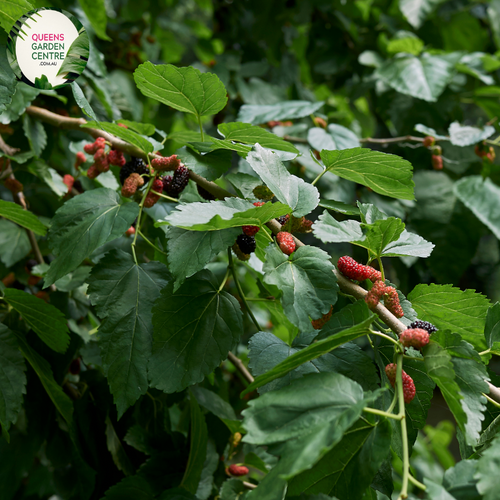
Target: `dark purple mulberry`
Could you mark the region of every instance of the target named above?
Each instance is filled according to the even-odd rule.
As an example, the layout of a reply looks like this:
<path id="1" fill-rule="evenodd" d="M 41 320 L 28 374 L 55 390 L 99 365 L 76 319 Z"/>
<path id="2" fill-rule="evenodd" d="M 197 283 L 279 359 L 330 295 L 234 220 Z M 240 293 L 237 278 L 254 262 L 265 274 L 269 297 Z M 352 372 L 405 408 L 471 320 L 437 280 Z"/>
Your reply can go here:
<path id="1" fill-rule="evenodd" d="M 255 251 L 256 247 L 256 242 L 255 237 L 251 236 L 248 236 L 244 234 L 240 234 L 237 238 L 236 242 L 241 250 L 244 254 L 249 254 Z"/>

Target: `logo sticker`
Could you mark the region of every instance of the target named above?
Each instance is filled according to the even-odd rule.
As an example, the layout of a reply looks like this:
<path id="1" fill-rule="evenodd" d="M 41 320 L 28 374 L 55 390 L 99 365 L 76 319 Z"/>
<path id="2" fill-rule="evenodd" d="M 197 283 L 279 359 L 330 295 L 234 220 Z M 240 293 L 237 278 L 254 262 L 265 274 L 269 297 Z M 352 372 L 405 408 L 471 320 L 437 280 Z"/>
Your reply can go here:
<path id="1" fill-rule="evenodd" d="M 89 38 L 81 23 L 72 15 L 62 10 L 41 8 L 33 10 L 24 15 L 15 23 L 10 31 L 7 48 L 7 54 L 9 62 L 18 79 L 34 87 L 44 89 L 58 88 L 75 80 L 85 69 L 89 56 Z"/>

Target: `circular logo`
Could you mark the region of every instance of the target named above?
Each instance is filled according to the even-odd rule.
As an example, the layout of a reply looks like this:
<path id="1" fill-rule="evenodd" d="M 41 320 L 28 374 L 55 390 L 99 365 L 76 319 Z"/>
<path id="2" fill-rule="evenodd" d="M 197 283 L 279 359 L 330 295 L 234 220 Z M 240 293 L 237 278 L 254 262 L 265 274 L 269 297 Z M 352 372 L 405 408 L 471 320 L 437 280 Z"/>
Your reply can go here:
<path id="1" fill-rule="evenodd" d="M 42 9 L 34 9 L 21 17 L 13 26 L 9 34 L 7 55 L 10 64 L 18 79 L 36 88 L 47 89 L 57 88 L 73 81 L 84 71 L 89 57 L 89 39 L 85 30 L 79 21 L 70 14 L 58 9 Z"/>

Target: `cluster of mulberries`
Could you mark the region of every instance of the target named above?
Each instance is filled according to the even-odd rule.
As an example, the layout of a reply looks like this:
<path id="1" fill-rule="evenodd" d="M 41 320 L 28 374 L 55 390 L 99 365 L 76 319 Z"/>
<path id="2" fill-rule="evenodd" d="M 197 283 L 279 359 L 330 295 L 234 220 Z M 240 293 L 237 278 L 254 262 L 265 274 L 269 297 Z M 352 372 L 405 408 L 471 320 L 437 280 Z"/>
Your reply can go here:
<path id="1" fill-rule="evenodd" d="M 179 166 L 177 167 L 172 175 L 165 176 L 162 181 L 163 183 L 163 189 L 167 195 L 176 198 L 178 197 L 188 184 L 189 180 L 189 169 L 182 164 L 179 163 Z"/>
<path id="2" fill-rule="evenodd" d="M 84 146 L 85 153 L 92 155 L 94 161 L 87 171 L 87 178 L 94 179 L 102 173 L 109 171 L 110 165 L 114 165 L 122 167 L 126 164 L 126 159 L 121 151 L 110 149 L 107 153 L 106 148 L 106 140 L 102 137 L 98 137 L 93 143 L 89 143 Z M 75 165 L 76 169 L 86 161 L 85 155 L 81 152 L 76 154 Z"/>
<path id="3" fill-rule="evenodd" d="M 435 170 L 442 170 L 443 168 L 443 163 L 442 150 L 440 146 L 435 146 L 433 147 L 432 148 L 432 155 L 431 159 L 433 168 Z"/>
<path id="4" fill-rule="evenodd" d="M 404 397 L 404 401 L 407 405 L 414 399 L 416 392 L 415 384 L 412 378 L 403 370 L 402 373 L 403 391 Z M 393 363 L 386 365 L 385 370 L 386 374 L 393 388 L 395 386 L 397 369 L 397 365 Z"/>
<path id="5" fill-rule="evenodd" d="M 416 320 L 411 323 L 409 328 L 416 329 L 418 329 L 417 328 L 426 330 L 429 334 L 431 334 L 437 331 L 437 327 L 432 324 L 432 323 L 425 321 L 420 320 Z"/>
<path id="6" fill-rule="evenodd" d="M 481 158 L 487 158 L 490 163 L 494 163 L 493 162 L 496 156 L 496 154 L 493 146 L 488 147 L 485 141 L 483 141 L 475 146 L 475 154 Z"/>
<path id="7" fill-rule="evenodd" d="M 385 283 L 381 280 L 377 280 L 369 291 L 365 297 L 365 301 L 372 310 L 377 306 L 381 299 L 383 299 L 385 307 L 395 316 L 398 318 L 404 317 L 404 312 L 400 304 L 399 297 L 397 291 L 394 287 L 385 285 Z"/>

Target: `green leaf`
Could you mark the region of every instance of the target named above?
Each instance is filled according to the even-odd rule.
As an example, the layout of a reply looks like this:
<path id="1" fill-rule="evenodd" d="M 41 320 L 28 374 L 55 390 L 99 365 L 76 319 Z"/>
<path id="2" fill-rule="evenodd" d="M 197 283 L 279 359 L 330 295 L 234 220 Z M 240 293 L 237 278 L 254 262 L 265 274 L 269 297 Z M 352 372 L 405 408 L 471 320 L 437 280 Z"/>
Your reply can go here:
<path id="1" fill-rule="evenodd" d="M 314 343 L 287 358 L 266 373 L 255 378 L 254 382 L 243 391 L 242 396 L 276 379 L 284 376 L 289 372 L 307 362 L 317 358 L 331 351 L 341 345 L 367 334 L 369 327 L 375 316 L 373 313 L 368 318 L 361 323 L 337 333 L 336 334 Z"/>
<path id="2" fill-rule="evenodd" d="M 203 414 L 194 396 L 193 395 L 190 399 L 191 431 L 190 436 L 190 447 L 189 458 L 181 484 L 189 493 L 196 494 L 206 456 L 207 448 L 208 431 Z"/>
<path id="3" fill-rule="evenodd" d="M 47 135 L 45 130 L 41 122 L 33 119 L 30 115 L 26 114 L 23 117 L 23 129 L 28 140 L 31 148 L 34 152 L 35 156 L 39 157 L 47 144 Z"/>
<path id="4" fill-rule="evenodd" d="M 36 332 L 40 339 L 55 351 L 61 353 L 65 352 L 69 344 L 69 334 L 65 316 L 54 306 L 35 296 L 14 288 L 9 288 L 4 291 L 4 300 L 15 310 L 20 314 L 25 322 Z"/>
<path id="5" fill-rule="evenodd" d="M 288 257 L 275 245 L 270 245 L 266 250 L 266 261 L 263 268 L 265 274 L 264 282 L 276 286 L 283 292 L 282 303 L 285 313 L 290 321 L 303 331 L 310 331 L 312 327 L 309 317 L 316 319 L 329 312 L 331 305 L 336 304 L 338 286 L 333 271 L 334 267 L 330 260 L 330 256 L 321 249 L 310 246 L 304 246 L 299 248 Z"/>
<path id="6" fill-rule="evenodd" d="M 424 42 L 419 38 L 415 36 L 404 36 L 401 38 L 393 38 L 388 44 L 386 49 L 389 54 L 393 55 L 402 52 L 418 56 L 422 51 L 424 47 Z"/>
<path id="7" fill-rule="evenodd" d="M 375 370 L 375 366 L 367 354 L 356 345 L 352 343 L 348 343 L 318 358 L 303 364 L 294 370 L 286 374 L 283 378 L 277 379 L 259 389 L 260 393 L 276 390 L 287 385 L 292 381 L 309 373 L 330 372 L 340 373 L 359 383 L 364 388 L 368 390 L 374 390 L 378 388 L 379 377 Z M 249 368 L 254 376 L 262 375 L 289 357 L 308 346 L 300 342 L 300 337 L 296 338 L 291 346 L 281 340 L 271 333 L 267 332 L 258 332 L 252 336 L 249 342 Z"/>
<path id="8" fill-rule="evenodd" d="M 236 198 L 227 198 L 223 201 L 212 201 L 208 203 L 190 203 L 186 205 L 178 205 L 177 210 L 173 211 L 162 220 L 157 221 L 156 226 L 168 224 L 193 231 L 213 231 L 246 225 L 262 226 L 271 219 L 287 214 L 290 210 L 289 206 L 278 203 L 273 203 L 269 202 L 260 207 L 255 207 L 251 202 Z"/>
<path id="9" fill-rule="evenodd" d="M 81 75 L 85 68 L 89 57 L 89 39 L 86 31 L 82 31 L 77 38 L 73 41 L 59 70 L 57 75 L 64 75 L 66 78 L 68 73 L 74 73 L 78 75 Z"/>
<path id="10" fill-rule="evenodd" d="M 477 471 L 474 477 L 477 481 L 477 489 L 484 500 L 496 500 L 498 496 L 498 477 L 500 473 L 500 435 L 498 435 L 492 442 L 490 447 L 483 452 L 477 463 Z"/>
<path id="11" fill-rule="evenodd" d="M 359 209 L 350 204 L 337 201 L 329 200 L 325 200 L 321 199 L 319 203 L 319 206 L 326 209 L 341 213 L 345 215 L 360 215 Z"/>
<path id="12" fill-rule="evenodd" d="M 149 61 L 140 65 L 134 72 L 134 77 L 137 87 L 145 96 L 153 98 L 180 111 L 193 114 L 198 117 L 215 114 L 225 107 L 227 100 L 226 89 L 217 76 L 211 73 L 203 73 L 192 67 L 179 68 L 172 65 L 154 65 Z"/>
<path id="13" fill-rule="evenodd" d="M 407 55 L 402 55 L 386 61 L 375 71 L 375 75 L 392 88 L 403 94 L 407 95 L 430 102 L 436 102 L 438 98 L 452 79 L 456 71 L 455 64 L 458 60 L 453 61 L 451 57 L 436 56 L 425 53 L 419 57 Z"/>
<path id="14" fill-rule="evenodd" d="M 35 371 L 48 395 L 61 415 L 70 427 L 72 423 L 73 404 L 70 398 L 63 391 L 62 387 L 55 381 L 50 364 L 41 356 L 35 351 L 31 347 L 27 342 L 22 334 L 14 332 L 16 336 L 19 347 L 23 355 Z"/>
<path id="15" fill-rule="evenodd" d="M 486 399 L 482 394 L 489 391 L 487 382 L 489 378 L 484 365 L 481 361 L 480 357 L 470 344 L 462 340 L 459 335 L 441 330 L 432 335 L 433 340 L 437 342 L 451 354 L 451 359 L 456 376 L 456 381 L 460 389 L 460 393 L 463 398 L 461 401 L 461 405 L 467 416 L 467 420 L 462 429 L 468 444 L 476 446 L 479 438 L 486 408 Z"/>
<path id="16" fill-rule="evenodd" d="M 2 200 L 0 200 L 0 216 L 10 220 L 21 226 L 32 231 L 36 234 L 42 236 L 46 234 L 47 229 L 34 214 L 27 210 L 25 210 L 15 203 Z"/>
<path id="17" fill-rule="evenodd" d="M 40 90 L 32 87 L 22 82 L 18 82 L 15 88 L 15 92 L 10 103 L 2 113 L 0 113 L 0 123 L 7 124 L 17 120 L 25 111 L 26 109 L 37 96 L 40 92 Z"/>
<path id="18" fill-rule="evenodd" d="M 445 0 L 399 0 L 399 6 L 401 11 L 412 26 L 418 29 L 423 23 L 429 14 L 441 3 Z"/>
<path id="19" fill-rule="evenodd" d="M 383 256 L 384 254 L 384 249 L 391 243 L 397 241 L 404 230 L 405 224 L 399 219 L 392 217 L 382 220 L 378 220 L 371 224 L 361 224 L 364 234 L 364 239 L 352 242 L 355 244 L 363 247 L 367 249 L 371 260 Z"/>
<path id="20" fill-rule="evenodd" d="M 7 58 L 6 49 L 5 45 L 0 45 L 0 113 L 6 110 L 7 106 L 11 103 L 16 90 L 17 81 L 16 77 L 11 68 Z M 5 20 L 2 14 L 6 11 L 1 10 L 4 12 L 0 12 L 0 24 L 5 28 L 4 24 Z"/>
<path id="21" fill-rule="evenodd" d="M 109 415 L 105 419 L 106 428 L 105 432 L 106 436 L 106 442 L 108 450 L 110 453 L 117 468 L 127 476 L 133 475 L 135 471 L 117 434 Z"/>
<path id="22" fill-rule="evenodd" d="M 182 148 L 176 151 L 177 155 L 185 165 L 188 168 L 197 174 L 211 181 L 219 178 L 231 168 L 232 153 L 225 150 L 217 150 L 203 155 L 196 152 L 189 148 Z"/>
<path id="23" fill-rule="evenodd" d="M 313 127 L 309 129 L 307 137 L 309 144 L 315 149 L 319 151 L 324 150 L 342 150 L 352 148 L 360 147 L 359 140 L 355 133 L 343 126 L 336 124 L 329 124 L 326 130 L 320 127 Z"/>
<path id="24" fill-rule="evenodd" d="M 468 176 L 461 179 L 455 183 L 454 191 L 456 195 L 474 214 L 479 220 L 489 228 L 498 239 L 500 239 L 500 188 L 488 178 L 484 179 L 480 176 Z"/>
<path id="25" fill-rule="evenodd" d="M 414 129 L 422 134 L 431 136 L 438 140 L 443 141 L 448 141 L 449 137 L 442 135 L 438 134 L 434 129 L 423 124 L 419 123 L 415 125 Z"/>
<path id="26" fill-rule="evenodd" d="M 34 6 L 26 0 L 2 0 L 0 4 L 0 25 L 8 34 L 11 30 L 11 29 L 18 19 L 28 12 L 32 10 Z"/>
<path id="27" fill-rule="evenodd" d="M 430 256 L 435 246 L 433 243 L 429 242 L 420 236 L 405 229 L 397 240 L 386 245 L 381 255 L 386 257 L 401 256 L 406 256 L 426 258 Z"/>
<path id="28" fill-rule="evenodd" d="M 125 233 L 137 216 L 139 211 L 138 204 L 131 202 L 126 202 L 122 205 L 120 196 L 115 192 L 107 188 L 101 188 L 88 191 L 66 202 L 62 207 L 58 209 L 52 221 L 49 231 L 49 242 L 52 249 L 57 258 L 52 263 L 45 279 L 45 287 L 49 286 L 57 280 L 78 267 L 81 262 L 100 246 L 117 238 Z"/>
<path id="29" fill-rule="evenodd" d="M 163 492 L 158 498 L 158 500 L 199 500 L 197 497 L 188 492 L 184 489 L 180 488 L 173 488 L 175 489 L 170 489 Z"/>
<path id="30" fill-rule="evenodd" d="M 178 391 L 201 381 L 219 365 L 226 358 L 228 353 L 237 343 L 243 330 L 241 309 L 236 299 L 225 291 L 221 290 L 213 274 L 207 270 L 203 270 L 186 280 L 176 293 L 173 293 L 173 283 L 163 289 L 153 309 L 153 352 L 148 368 L 150 381 L 152 386 L 169 393 Z"/>
<path id="31" fill-rule="evenodd" d="M 427 498 L 434 500 L 456 500 L 456 498 L 447 492 L 445 488 L 442 485 L 438 484 L 427 478 L 424 478 L 424 483 L 426 487 Z"/>
<path id="32" fill-rule="evenodd" d="M 103 40 L 110 41 L 112 40 L 106 34 L 107 17 L 106 12 L 106 8 L 104 0 L 78 0 L 85 14 L 89 20 L 97 36 Z"/>
<path id="33" fill-rule="evenodd" d="M 234 243 L 237 237 L 241 232 L 239 228 L 231 228 L 218 231 L 191 231 L 174 227 L 169 227 L 166 233 L 169 265 L 169 269 L 176 278 L 174 287 L 174 291 L 184 282 L 185 278 L 189 277 L 201 270 L 222 251 L 225 250 Z"/>
<path id="34" fill-rule="evenodd" d="M 319 202 L 319 194 L 316 188 L 302 179 L 289 173 L 286 168 L 280 160 L 278 155 L 256 144 L 253 151 L 249 153 L 246 159 L 252 168 L 266 184 L 268 188 L 272 191 L 278 200 L 292 208 L 294 217 L 301 217 L 309 213 L 316 208 Z"/>
<path id="35" fill-rule="evenodd" d="M 17 262 L 25 257 L 31 250 L 31 246 L 25 230 L 9 221 L 4 220 L 0 220 L 0 259 L 6 267 L 10 267 Z"/>
<path id="36" fill-rule="evenodd" d="M 150 153 L 154 151 L 154 146 L 150 141 L 133 131 L 120 126 L 114 123 L 92 121 L 80 126 L 87 128 L 101 129 L 122 139 L 127 142 L 136 146 L 145 153 Z"/>
<path id="37" fill-rule="evenodd" d="M 287 101 L 271 105 L 244 105 L 240 108 L 237 119 L 240 122 L 248 123 L 256 125 L 270 121 L 301 118 L 313 114 L 323 106 L 324 102 L 294 101 Z"/>
<path id="38" fill-rule="evenodd" d="M 467 416 L 461 404 L 463 398 L 456 380 L 456 374 L 452 362 L 450 353 L 436 342 L 432 341 L 423 349 L 424 360 L 428 375 L 438 386 L 449 408 L 453 414 L 460 429 L 464 432 L 467 421 Z"/>
<path id="39" fill-rule="evenodd" d="M 140 396 L 145 394 L 148 388 L 147 365 L 151 352 L 153 331 L 151 310 L 163 287 L 167 286 L 170 280 L 170 275 L 166 267 L 159 262 L 153 262 L 136 264 L 131 254 L 118 250 L 112 250 L 94 267 L 88 280 L 89 286 L 88 291 L 92 304 L 96 306 L 97 313 L 103 321 L 99 328 L 99 341 L 103 365 L 120 418 L 128 407 L 134 404 Z"/>
<path id="40" fill-rule="evenodd" d="M 485 338 L 488 348 L 493 348 L 498 351 L 500 351 L 500 303 L 496 302 L 495 304 L 490 307 L 487 312 L 486 321 L 484 330 L 484 334 Z"/>
<path id="41" fill-rule="evenodd" d="M 237 419 L 236 415 L 231 405 L 221 398 L 219 395 L 212 391 L 198 386 L 193 386 L 189 389 L 200 405 L 207 409 L 223 421 L 236 421 Z"/>
<path id="42" fill-rule="evenodd" d="M 245 144 L 254 144 L 258 143 L 265 148 L 275 149 L 283 151 L 287 151 L 299 154 L 299 152 L 295 146 L 263 128 L 246 123 L 238 122 L 233 122 L 231 123 L 223 123 L 218 126 L 218 131 L 226 140 L 233 141 Z"/>
<path id="43" fill-rule="evenodd" d="M 232 478 L 225 481 L 222 485 L 220 492 L 219 500 L 239 500 L 246 491 L 248 491 L 241 480 L 234 478 Z"/>
<path id="44" fill-rule="evenodd" d="M 384 153 L 363 148 L 354 148 L 349 150 L 337 151 L 321 151 L 321 157 L 327 170 L 345 179 L 365 185 L 380 194 L 395 198 L 413 200 L 413 194 L 412 167 L 409 162 L 395 155 Z"/>
<path id="45" fill-rule="evenodd" d="M 455 121 L 450 126 L 448 131 L 450 136 L 450 140 L 453 145 L 463 147 L 476 144 L 486 139 L 496 132 L 493 126 L 488 125 L 481 129 L 476 127 L 459 125 L 459 122 Z"/>
<path id="46" fill-rule="evenodd" d="M 16 422 L 18 413 L 21 409 L 23 402 L 23 396 L 26 392 L 26 368 L 23 357 L 19 350 L 15 335 L 4 325 L 0 323 L 0 364 L 2 368 L 0 371 L 0 423 L 5 432 L 10 428 L 10 424 Z"/>
<path id="47" fill-rule="evenodd" d="M 484 296 L 471 290 L 463 291 L 450 285 L 432 285 L 418 284 L 408 296 L 408 299 L 417 313 L 419 319 L 431 322 L 441 330 L 449 329 L 458 334 L 465 340 L 469 342 L 477 349 L 481 351 L 487 347 L 484 338 L 484 328 L 487 311 L 489 307 L 489 300 Z"/>
<path id="48" fill-rule="evenodd" d="M 103 499 L 101 500 L 153 500 L 155 496 L 149 483 L 142 475 L 134 475 L 123 479 L 118 483 L 107 490 Z"/>
<path id="49" fill-rule="evenodd" d="M 74 97 L 77 104 L 87 116 L 91 118 L 98 123 L 98 119 L 95 113 L 79 85 L 75 81 L 70 84 L 72 91 Z"/>
<path id="50" fill-rule="evenodd" d="M 340 222 L 335 219 L 326 211 L 324 212 L 313 225 L 313 232 L 316 237 L 325 243 L 336 243 L 356 241 L 362 239 L 364 235 L 362 230 L 361 225 L 358 221 L 348 219 Z"/>

